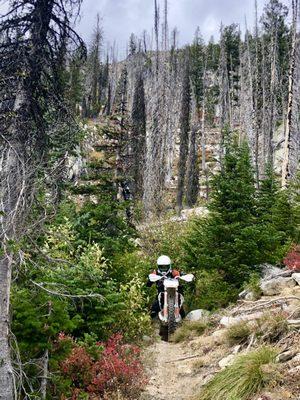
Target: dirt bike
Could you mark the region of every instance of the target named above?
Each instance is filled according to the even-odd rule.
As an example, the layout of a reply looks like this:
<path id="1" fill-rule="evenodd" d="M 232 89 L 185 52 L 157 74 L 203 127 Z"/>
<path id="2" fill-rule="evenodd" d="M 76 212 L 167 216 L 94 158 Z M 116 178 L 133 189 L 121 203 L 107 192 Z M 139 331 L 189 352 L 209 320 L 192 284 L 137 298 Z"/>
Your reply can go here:
<path id="1" fill-rule="evenodd" d="M 163 279 L 164 291 L 158 294 L 158 299 L 160 310 L 158 316 L 160 323 L 160 329 L 159 333 L 163 340 L 168 341 L 171 335 L 175 332 L 177 325 L 181 322 L 182 318 L 180 312 L 182 306 L 184 302 L 184 298 L 182 294 L 178 292 L 179 284 L 179 280 L 182 280 L 186 282 L 192 282 L 194 278 L 194 274 L 188 274 L 174 278 L 167 277 L 154 274 L 150 274 L 148 279 L 152 282 L 157 282 Z"/>

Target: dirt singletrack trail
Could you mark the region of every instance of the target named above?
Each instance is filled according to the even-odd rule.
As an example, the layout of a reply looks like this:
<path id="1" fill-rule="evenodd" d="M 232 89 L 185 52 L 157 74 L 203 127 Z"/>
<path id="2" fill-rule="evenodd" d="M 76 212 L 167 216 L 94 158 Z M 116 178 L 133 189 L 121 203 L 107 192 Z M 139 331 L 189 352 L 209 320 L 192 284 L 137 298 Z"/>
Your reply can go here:
<path id="1" fill-rule="evenodd" d="M 140 400 L 188 400 L 198 392 L 204 382 L 193 371 L 193 364 L 197 358 L 191 348 L 185 344 L 174 344 L 159 340 L 152 345 L 148 347 L 144 355 L 149 381 Z"/>

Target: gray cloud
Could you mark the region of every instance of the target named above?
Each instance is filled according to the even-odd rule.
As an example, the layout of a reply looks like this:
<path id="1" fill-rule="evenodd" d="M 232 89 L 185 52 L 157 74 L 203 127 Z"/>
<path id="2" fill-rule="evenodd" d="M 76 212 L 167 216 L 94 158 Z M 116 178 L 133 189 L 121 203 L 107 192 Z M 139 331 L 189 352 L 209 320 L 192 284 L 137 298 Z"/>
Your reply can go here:
<path id="1" fill-rule="evenodd" d="M 96 20 L 97 12 L 102 18 L 102 22 L 105 42 L 112 44 L 115 40 L 118 45 L 119 52 L 119 56 L 125 55 L 126 47 L 129 36 L 132 32 L 138 35 L 140 35 L 144 29 L 151 33 L 153 25 L 153 6 L 154 0 L 83 0 L 81 18 L 77 25 L 77 29 L 86 41 L 90 40 Z M 235 22 L 240 24 L 242 32 L 244 30 L 245 22 L 245 16 L 247 16 L 247 23 L 250 28 L 253 24 L 254 16 L 254 0 L 168 0 L 169 6 L 169 26 L 171 29 L 176 26 L 179 31 L 180 44 L 184 44 L 191 41 L 197 26 L 199 26 L 203 36 L 207 41 L 213 34 L 216 39 L 219 35 L 219 30 L 221 22 L 226 25 Z M 264 3 L 268 0 L 258 0 L 258 13 L 261 14 Z M 0 1 L 0 13 L 3 13 L 8 1 Z M 163 4 L 163 0 L 158 0 L 162 12 Z M 282 0 L 288 5 L 291 0 Z"/>
<path id="2" fill-rule="evenodd" d="M 183 44 L 191 41 L 193 37 L 196 27 L 199 26 L 204 37 L 207 41 L 211 35 L 218 37 L 221 20 L 225 25 L 235 22 L 241 24 L 241 30 L 245 25 L 245 16 L 247 16 L 247 22 L 250 27 L 254 19 L 254 0 L 168 0 L 169 6 L 169 28 L 176 26 L 180 33 L 180 43 Z M 87 41 L 91 36 L 96 18 L 96 14 L 99 12 L 103 19 L 103 27 L 106 41 L 113 42 L 114 40 L 118 43 L 119 49 L 119 53 L 124 53 L 129 35 L 133 32 L 138 35 L 145 29 L 150 33 L 153 25 L 153 0 L 84 0 L 82 8 L 82 18 L 79 24 L 78 29 Z M 264 5 L 264 0 L 258 0 L 258 10 L 260 14 Z M 163 6 L 163 0 L 159 0 L 161 11 Z"/>

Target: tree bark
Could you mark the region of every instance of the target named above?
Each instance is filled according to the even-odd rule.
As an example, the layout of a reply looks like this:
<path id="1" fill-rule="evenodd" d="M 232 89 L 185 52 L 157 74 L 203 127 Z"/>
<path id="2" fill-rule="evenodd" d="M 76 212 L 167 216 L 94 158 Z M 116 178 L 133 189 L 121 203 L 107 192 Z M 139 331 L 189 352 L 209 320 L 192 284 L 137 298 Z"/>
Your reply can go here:
<path id="1" fill-rule="evenodd" d="M 48 374 L 49 354 L 49 351 L 47 348 L 44 354 L 43 365 L 43 374 L 41 382 L 41 399 L 44 400 L 45 400 L 47 396 L 47 392 Z"/>
<path id="2" fill-rule="evenodd" d="M 1 351 L 0 360 L 0 400 L 14 400 L 14 379 L 10 353 L 9 338 L 9 324 L 10 326 L 9 315 L 10 289 L 11 281 L 11 270 L 12 260 L 10 255 L 8 253 L 0 259 L 0 347 Z"/>

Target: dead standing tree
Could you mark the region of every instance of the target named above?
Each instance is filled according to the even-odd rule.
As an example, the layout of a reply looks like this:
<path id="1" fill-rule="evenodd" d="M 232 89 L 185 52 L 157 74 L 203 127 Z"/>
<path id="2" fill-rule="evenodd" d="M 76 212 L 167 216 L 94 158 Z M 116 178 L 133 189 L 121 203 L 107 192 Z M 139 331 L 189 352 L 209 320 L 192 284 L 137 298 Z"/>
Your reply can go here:
<path id="1" fill-rule="evenodd" d="M 294 86 L 295 82 L 296 64 L 296 44 L 297 32 L 298 10 L 298 0 L 293 0 L 292 3 L 293 21 L 292 19 L 291 38 L 290 63 L 289 69 L 288 80 L 288 96 L 287 107 L 284 131 L 284 153 L 282 167 L 282 177 L 281 181 L 282 187 L 287 187 L 287 182 L 291 175 L 290 166 L 290 153 L 292 137 L 291 136 L 292 132 L 293 114 Z"/>
<path id="2" fill-rule="evenodd" d="M 144 79 L 141 71 L 136 78 L 133 97 L 133 102 L 131 114 L 132 127 L 131 132 L 131 142 L 133 159 L 132 164 L 132 176 L 135 189 L 134 191 L 137 198 L 142 198 L 143 192 L 144 167 L 145 163 L 146 143 L 146 113 L 145 100 Z"/>
<path id="3" fill-rule="evenodd" d="M 221 25 L 220 59 L 218 75 L 219 79 L 219 105 L 220 109 L 219 114 L 221 138 L 220 143 L 220 157 L 219 155 L 221 166 L 222 164 L 224 148 L 224 132 L 225 128 L 229 126 L 230 122 L 230 101 L 229 84 L 227 62 L 227 55 L 225 45 L 225 40 L 223 28 L 223 25 Z"/>
<path id="4" fill-rule="evenodd" d="M 20 239 L 25 231 L 26 221 L 35 197 L 37 180 L 47 173 L 49 160 L 48 156 L 51 148 L 64 147 L 66 138 L 59 140 L 59 134 L 56 128 L 65 121 L 67 125 L 69 114 L 62 96 L 62 91 L 58 82 L 61 82 L 61 70 L 59 66 L 61 49 L 65 44 L 66 38 L 72 39 L 84 47 L 80 39 L 70 26 L 69 21 L 75 11 L 77 16 L 80 0 L 55 1 L 51 0 L 17 0 L 12 2 L 10 12 L 0 19 L 0 100 L 0 139 L 1 143 L 0 164 L 1 229 L 0 288 L 0 396 L 1 400 L 10 400 L 14 398 L 16 385 L 14 381 L 9 342 L 9 314 L 11 277 L 15 256 L 12 244 Z"/>
<path id="5" fill-rule="evenodd" d="M 183 201 L 185 188 L 186 166 L 187 166 L 188 148 L 189 142 L 190 124 L 191 92 L 190 78 L 189 51 L 188 47 L 185 52 L 185 53 L 182 89 L 181 109 L 180 118 L 180 146 L 179 150 L 178 173 L 177 196 L 177 204 L 178 212 L 180 213 L 183 207 Z"/>

